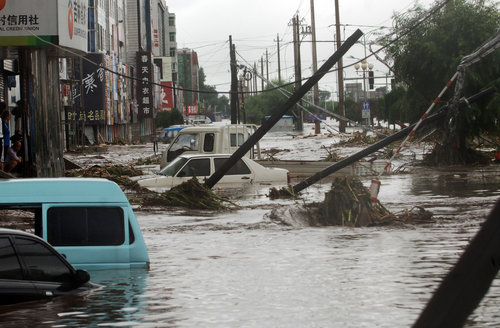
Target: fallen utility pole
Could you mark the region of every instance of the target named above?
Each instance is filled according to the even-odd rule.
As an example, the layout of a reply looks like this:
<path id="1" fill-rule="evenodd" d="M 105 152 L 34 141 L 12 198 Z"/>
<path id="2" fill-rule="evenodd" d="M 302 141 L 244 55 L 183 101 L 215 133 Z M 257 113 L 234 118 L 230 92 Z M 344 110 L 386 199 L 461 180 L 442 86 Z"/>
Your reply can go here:
<path id="1" fill-rule="evenodd" d="M 355 43 L 363 34 L 359 29 L 354 32 L 330 58 L 323 64 L 315 74 L 311 77 L 298 89 L 292 94 L 288 100 L 284 103 L 272 114 L 270 118 L 263 123 L 257 131 L 250 136 L 244 144 L 240 146 L 222 166 L 211 176 L 206 180 L 205 184 L 208 188 L 212 188 L 228 171 L 235 163 L 239 160 L 275 125 L 287 111 L 301 99 L 336 63 Z"/>
<path id="2" fill-rule="evenodd" d="M 358 152 L 345 159 L 342 160 L 330 166 L 297 184 L 293 188 L 295 194 L 301 191 L 329 175 L 359 160 L 397 140 L 403 138 L 411 132 L 416 123 L 415 123 L 385 138 Z M 463 99 L 459 102 L 459 107 L 463 107 L 475 102 L 479 99 L 494 92 L 495 88 L 489 88 L 465 100 Z M 447 106 L 444 106 L 441 111 L 435 114 L 431 115 L 421 122 L 421 125 L 427 124 L 443 118 L 445 114 Z"/>

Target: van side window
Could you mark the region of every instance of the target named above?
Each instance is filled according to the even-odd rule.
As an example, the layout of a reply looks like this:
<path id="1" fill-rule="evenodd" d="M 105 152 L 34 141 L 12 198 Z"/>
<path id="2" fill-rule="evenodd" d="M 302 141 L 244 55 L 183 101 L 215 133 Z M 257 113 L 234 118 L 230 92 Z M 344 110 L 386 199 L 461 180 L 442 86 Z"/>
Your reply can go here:
<path id="1" fill-rule="evenodd" d="M 239 134 L 233 133 L 231 133 L 230 136 L 230 141 L 231 147 L 241 146 L 244 142 L 244 137 L 243 133 L 237 133 Z"/>
<path id="2" fill-rule="evenodd" d="M 47 213 L 47 241 L 54 246 L 101 246 L 120 245 L 124 243 L 125 237 L 124 215 L 121 207 L 51 207 Z"/>
<path id="3" fill-rule="evenodd" d="M 17 248 L 21 256 L 29 269 L 29 275 L 26 279 L 40 281 L 52 281 L 63 282 L 69 280 L 71 272 L 68 266 L 63 262 L 49 249 L 46 246 L 35 240 L 17 237 L 15 237 L 16 248 Z"/>
<path id="4" fill-rule="evenodd" d="M 2 237 L 0 240 L 0 257 L 2 260 L 2 264 L 0 267 L 0 279 L 15 279 L 22 280 L 23 276 L 20 264 L 13 248 L 9 239 L 9 238 Z"/>
<path id="5" fill-rule="evenodd" d="M 240 159 L 236 164 L 232 166 L 226 174 L 227 175 L 237 175 L 250 174 L 251 172 L 247 165 L 244 163 L 242 159 Z M 215 158 L 214 160 L 215 170 L 217 171 L 223 164 L 227 159 L 225 158 Z"/>
<path id="6" fill-rule="evenodd" d="M 213 152 L 214 148 L 214 133 L 206 133 L 204 137 L 203 151 L 206 152 Z"/>

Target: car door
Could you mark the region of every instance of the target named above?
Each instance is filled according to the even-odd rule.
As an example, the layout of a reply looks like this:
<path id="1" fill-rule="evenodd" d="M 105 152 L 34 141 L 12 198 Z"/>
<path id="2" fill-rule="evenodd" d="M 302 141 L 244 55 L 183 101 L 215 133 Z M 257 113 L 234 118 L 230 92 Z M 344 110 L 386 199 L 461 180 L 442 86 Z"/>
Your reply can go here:
<path id="1" fill-rule="evenodd" d="M 23 270 L 15 251 L 11 239 L 6 235 L 0 237 L 0 305 L 4 305 L 40 299 L 40 295 L 38 291 L 30 280 L 24 280 Z"/>
<path id="2" fill-rule="evenodd" d="M 252 183 L 254 179 L 253 173 L 249 167 L 245 163 L 242 159 L 239 159 L 228 171 L 220 181 L 219 183 L 225 185 L 238 186 L 244 183 Z M 214 165 L 216 172 L 228 158 L 222 157 L 224 158 L 214 158 Z"/>
<path id="3" fill-rule="evenodd" d="M 47 298 L 67 294 L 74 289 L 72 282 L 72 269 L 59 256 L 59 255 L 37 240 L 25 237 L 14 236 L 17 253 L 25 267 L 25 280 L 29 280 L 33 284 L 39 295 L 39 299 Z"/>
<path id="4" fill-rule="evenodd" d="M 210 158 L 191 158 L 175 175 L 173 182 L 173 186 L 180 184 L 196 176 L 198 180 L 202 183 L 208 178 L 211 174 Z"/>

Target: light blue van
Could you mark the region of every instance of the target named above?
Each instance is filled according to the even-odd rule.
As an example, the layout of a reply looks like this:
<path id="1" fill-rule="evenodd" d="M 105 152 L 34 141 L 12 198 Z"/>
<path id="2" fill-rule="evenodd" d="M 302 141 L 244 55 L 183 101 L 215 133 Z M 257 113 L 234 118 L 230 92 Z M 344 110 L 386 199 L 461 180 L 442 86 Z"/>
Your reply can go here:
<path id="1" fill-rule="evenodd" d="M 28 179 L 12 179 L 0 180 L 0 209 L 18 209 L 31 214 L 33 226 L 32 231 L 52 245 L 77 269 L 95 270 L 104 269 L 144 267 L 149 268 L 149 258 L 146 246 L 139 225 L 128 200 L 118 185 L 110 180 L 95 178 L 30 178 Z"/>

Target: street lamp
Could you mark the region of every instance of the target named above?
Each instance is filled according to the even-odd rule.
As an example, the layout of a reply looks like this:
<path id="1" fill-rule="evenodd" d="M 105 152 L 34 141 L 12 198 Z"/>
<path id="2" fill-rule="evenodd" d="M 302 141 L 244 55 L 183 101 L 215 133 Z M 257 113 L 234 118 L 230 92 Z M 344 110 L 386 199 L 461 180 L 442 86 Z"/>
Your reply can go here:
<path id="1" fill-rule="evenodd" d="M 368 101 L 366 86 L 366 74 L 367 68 L 370 72 L 373 68 L 375 66 L 371 63 L 367 63 L 366 59 L 361 60 L 361 64 L 360 66 L 358 62 L 354 66 L 357 72 L 360 68 L 361 68 L 363 72 L 363 86 L 364 100 L 362 104 L 362 118 L 366 118 L 367 119 L 367 123 L 369 126 L 370 120 L 370 109 Z"/>

